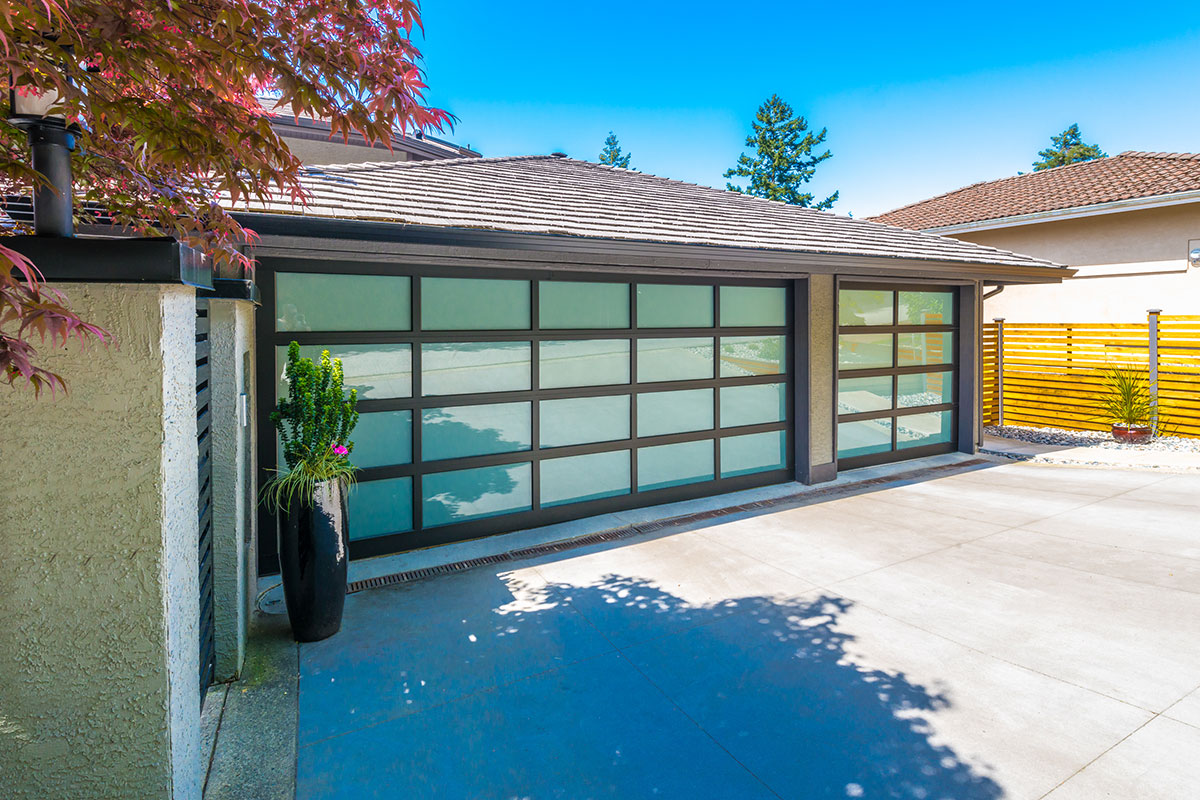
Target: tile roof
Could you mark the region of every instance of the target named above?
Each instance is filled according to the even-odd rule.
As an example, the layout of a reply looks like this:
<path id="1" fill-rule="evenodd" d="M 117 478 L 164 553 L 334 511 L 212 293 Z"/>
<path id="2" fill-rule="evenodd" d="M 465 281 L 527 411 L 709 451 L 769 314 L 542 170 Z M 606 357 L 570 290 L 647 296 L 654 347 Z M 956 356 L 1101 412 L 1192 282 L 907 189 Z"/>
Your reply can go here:
<path id="1" fill-rule="evenodd" d="M 1159 196 L 1200 190 L 1200 154 L 1127 151 L 1113 156 L 971 185 L 872 217 L 874 221 L 920 230 L 1086 206 L 1123 200 Z"/>
<path id="2" fill-rule="evenodd" d="M 306 168 L 302 181 L 310 195 L 305 206 L 280 198 L 264 203 L 240 204 L 232 210 L 500 231 L 826 254 L 872 256 L 1027 267 L 1056 266 L 1046 261 L 936 235 L 912 231 L 565 157 L 556 155 L 330 165 Z"/>

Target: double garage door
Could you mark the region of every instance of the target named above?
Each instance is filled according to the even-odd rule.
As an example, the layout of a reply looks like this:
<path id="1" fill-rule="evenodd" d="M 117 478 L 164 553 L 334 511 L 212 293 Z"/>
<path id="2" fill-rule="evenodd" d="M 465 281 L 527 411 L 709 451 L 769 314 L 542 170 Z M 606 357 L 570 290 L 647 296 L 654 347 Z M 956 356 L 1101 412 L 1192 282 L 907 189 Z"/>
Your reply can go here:
<path id="1" fill-rule="evenodd" d="M 347 386 L 358 388 L 360 417 L 351 461 L 361 470 L 349 500 L 352 557 L 399 551 L 641 506 L 791 480 L 793 473 L 790 288 L 787 282 L 733 283 L 552 274 L 406 269 L 383 265 L 264 259 L 259 279 L 266 314 L 260 326 L 260 364 L 273 371 L 262 412 L 287 390 L 281 376 L 287 344 L 295 339 L 309 357 L 325 349 L 343 361 Z M 273 431 L 260 416 L 260 454 L 278 453 Z M 272 536 L 261 541 L 273 551 Z"/>

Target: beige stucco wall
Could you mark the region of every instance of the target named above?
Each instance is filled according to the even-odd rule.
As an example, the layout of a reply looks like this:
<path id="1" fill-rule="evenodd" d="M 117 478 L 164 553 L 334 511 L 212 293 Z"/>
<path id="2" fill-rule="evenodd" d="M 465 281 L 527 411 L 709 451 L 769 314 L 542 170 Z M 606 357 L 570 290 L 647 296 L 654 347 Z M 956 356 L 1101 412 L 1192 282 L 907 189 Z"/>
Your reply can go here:
<path id="1" fill-rule="evenodd" d="M 253 482 L 256 466 L 253 461 L 255 399 L 253 395 L 254 355 L 254 305 L 244 300 L 213 299 L 209 302 L 210 382 L 210 405 L 212 414 L 214 614 L 217 682 L 239 676 L 245 656 L 246 631 L 254 595 L 256 568 L 254 550 L 256 518 Z"/>
<path id="2" fill-rule="evenodd" d="M 1189 243 L 1200 244 L 1200 203 L 1137 211 L 1131 211 L 985 231 L 951 234 L 956 238 L 1043 258 L 1080 269 L 1078 275 L 1058 285 L 1011 286 L 985 303 L 985 321 L 999 316 L 1014 322 L 1143 322 L 1148 308 L 1161 308 L 1165 314 L 1200 314 L 1200 269 L 1188 269 L 1186 259 Z"/>
<path id="3" fill-rule="evenodd" d="M 371 162 L 391 162 L 408 160 L 408 154 L 399 149 L 388 150 L 384 147 L 369 147 L 345 143 L 339 138 L 328 140 L 315 140 L 291 137 L 283 133 L 289 149 L 302 163 L 309 165 L 320 165 Z"/>
<path id="4" fill-rule="evenodd" d="M 30 391 L 0 386 L 0 464 L 6 479 L 0 483 L 0 562 L 6 565 L 0 581 L 0 792 L 4 798 L 199 798 L 201 779 L 198 718 L 196 457 L 194 371 L 194 291 L 183 286 L 66 284 L 62 287 L 83 317 L 104 327 L 114 336 L 114 346 L 42 348 L 46 366 L 65 377 L 70 394 L 36 401 Z"/>
<path id="5" fill-rule="evenodd" d="M 828 464 L 834 461 L 834 410 L 833 399 L 836 370 L 834 350 L 836 298 L 835 281 L 833 275 L 812 275 L 809 279 L 809 335 L 810 383 L 809 387 L 810 453 L 813 467 Z"/>

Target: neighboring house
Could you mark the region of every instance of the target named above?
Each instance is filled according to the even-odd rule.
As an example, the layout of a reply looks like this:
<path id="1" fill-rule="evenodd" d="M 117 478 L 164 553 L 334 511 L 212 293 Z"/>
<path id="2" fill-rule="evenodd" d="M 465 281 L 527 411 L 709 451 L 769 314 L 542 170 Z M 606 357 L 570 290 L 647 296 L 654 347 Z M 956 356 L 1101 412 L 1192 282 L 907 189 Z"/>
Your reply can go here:
<path id="1" fill-rule="evenodd" d="M 467 147 L 459 146 L 435 137 L 423 134 L 393 136 L 390 150 L 386 142 L 368 143 L 360 133 L 351 133 L 347 139 L 340 135 L 330 136 L 330 124 L 324 120 L 305 116 L 297 117 L 289 105 L 279 104 L 271 98 L 262 97 L 259 104 L 270 114 L 272 128 L 284 139 L 292 153 L 306 165 L 393 161 L 420 161 L 451 158 L 478 157 L 479 153 Z"/>
<path id="2" fill-rule="evenodd" d="M 1012 287 L 986 301 L 985 318 L 1003 317 L 1013 322 L 1097 322 L 1128 323 L 1145 321 L 1147 309 L 1158 308 L 1166 314 L 1200 314 L 1200 268 L 1188 264 L 1188 253 L 1200 245 L 1200 154 L 1133 152 L 972 185 L 871 218 L 875 221 L 908 229 L 925 231 L 1037 257 L 1076 268 L 1076 274 L 1057 285 Z"/>
<path id="3" fill-rule="evenodd" d="M 358 387 L 361 413 L 354 462 L 363 468 L 351 503 L 352 557 L 390 553 L 608 512 L 792 480 L 825 481 L 846 468 L 976 447 L 978 298 L 986 285 L 1056 281 L 1069 271 L 1036 258 L 563 157 L 530 156 L 322 167 L 303 177 L 311 196 L 303 207 L 281 200 L 235 214 L 259 235 L 256 278 L 264 297 L 258 326 L 260 466 L 268 476 L 277 447 L 267 416 L 282 388 L 280 356 L 295 339 L 309 356 L 327 348 L 345 363 L 347 385 Z M 272 564 L 275 537 L 263 536 L 262 564 Z"/>

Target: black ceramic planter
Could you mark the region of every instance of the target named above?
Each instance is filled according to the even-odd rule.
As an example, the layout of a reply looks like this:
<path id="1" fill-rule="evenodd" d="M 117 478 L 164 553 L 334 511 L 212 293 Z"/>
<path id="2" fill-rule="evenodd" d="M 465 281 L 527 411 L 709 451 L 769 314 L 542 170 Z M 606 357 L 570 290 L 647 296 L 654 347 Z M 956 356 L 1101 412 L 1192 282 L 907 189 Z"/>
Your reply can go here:
<path id="1" fill-rule="evenodd" d="M 333 635 L 340 629 L 346 596 L 348 523 L 345 487 L 338 481 L 327 481 L 317 485 L 311 506 L 299 501 L 293 502 L 281 516 L 279 527 L 279 555 L 285 599 L 290 623 L 296 640 L 303 642 L 319 641 Z"/>

